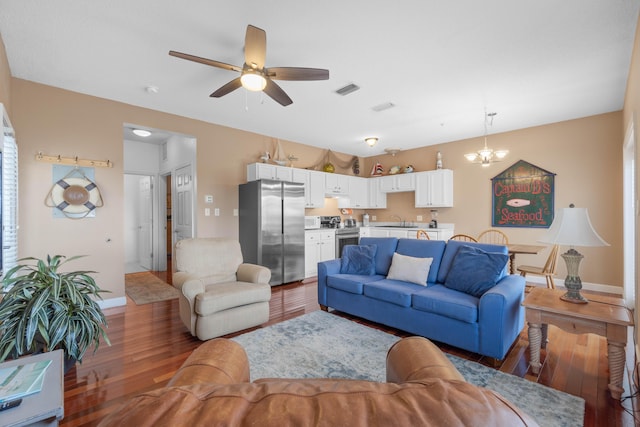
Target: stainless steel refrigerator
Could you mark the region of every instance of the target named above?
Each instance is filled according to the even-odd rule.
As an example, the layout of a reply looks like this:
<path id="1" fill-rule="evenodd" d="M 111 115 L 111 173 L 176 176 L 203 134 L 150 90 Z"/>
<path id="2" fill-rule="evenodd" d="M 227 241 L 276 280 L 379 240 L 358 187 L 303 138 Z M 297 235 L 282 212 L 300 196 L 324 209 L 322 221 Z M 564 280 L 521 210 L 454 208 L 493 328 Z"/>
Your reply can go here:
<path id="1" fill-rule="evenodd" d="M 304 279 L 304 184 L 271 180 L 258 180 L 239 185 L 239 235 L 244 261 L 268 267 L 272 274 L 270 284 L 275 285 L 297 281 Z"/>

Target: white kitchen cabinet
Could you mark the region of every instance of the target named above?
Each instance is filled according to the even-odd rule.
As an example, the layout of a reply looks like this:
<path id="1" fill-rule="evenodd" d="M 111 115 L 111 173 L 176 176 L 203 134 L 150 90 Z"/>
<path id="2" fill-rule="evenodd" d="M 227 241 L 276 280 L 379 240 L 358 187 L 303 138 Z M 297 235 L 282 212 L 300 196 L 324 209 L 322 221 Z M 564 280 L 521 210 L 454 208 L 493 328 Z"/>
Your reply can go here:
<path id="1" fill-rule="evenodd" d="M 325 194 L 332 195 L 340 195 L 349 196 L 349 192 L 350 176 L 346 175 L 331 173 L 324 173 L 325 179 Z"/>
<path id="2" fill-rule="evenodd" d="M 415 207 L 453 207 L 453 171 L 446 169 L 414 173 L 416 176 L 415 191 Z"/>
<path id="3" fill-rule="evenodd" d="M 292 168 L 292 180 L 295 182 L 301 182 L 305 184 L 305 208 L 319 208 L 324 207 L 324 202 L 325 192 L 324 188 L 325 182 L 324 173 L 317 171 L 312 171 L 304 169 L 300 169 Z"/>
<path id="4" fill-rule="evenodd" d="M 400 192 L 415 191 L 415 173 L 409 173 L 407 174 L 403 174 L 391 175 L 372 179 L 380 179 L 380 187 L 381 191 L 385 193 Z"/>
<path id="5" fill-rule="evenodd" d="M 292 172 L 293 168 L 265 163 L 255 163 L 247 165 L 247 181 L 253 181 L 263 179 L 267 179 L 293 182 Z"/>
<path id="6" fill-rule="evenodd" d="M 381 191 L 381 178 L 370 178 L 366 179 L 368 186 L 368 208 L 377 209 L 387 209 L 387 194 Z"/>
<path id="7" fill-rule="evenodd" d="M 352 208 L 364 209 L 369 207 L 368 186 L 368 179 L 354 176 L 350 176 L 349 189 L 349 207 Z"/>
<path id="8" fill-rule="evenodd" d="M 312 277 L 317 275 L 317 266 L 318 262 L 335 259 L 335 230 L 305 230 L 305 278 Z"/>
<path id="9" fill-rule="evenodd" d="M 425 228 L 399 228 L 379 226 L 368 227 L 369 237 L 389 237 L 406 238 L 417 239 L 417 230 L 421 229 L 425 230 L 431 240 L 442 240 L 447 241 L 454 233 L 454 228 L 437 228 L 433 229 Z"/>

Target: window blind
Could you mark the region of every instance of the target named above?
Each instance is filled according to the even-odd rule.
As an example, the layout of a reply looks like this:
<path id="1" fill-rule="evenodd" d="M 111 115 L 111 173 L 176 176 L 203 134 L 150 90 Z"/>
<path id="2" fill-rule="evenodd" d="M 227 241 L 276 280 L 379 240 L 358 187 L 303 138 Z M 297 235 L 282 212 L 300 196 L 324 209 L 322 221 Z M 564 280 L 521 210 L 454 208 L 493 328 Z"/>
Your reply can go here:
<path id="1" fill-rule="evenodd" d="M 3 116 L 3 135 L 1 148 L 2 152 L 2 232 L 2 275 L 17 264 L 18 252 L 18 149 L 13 130 L 5 113 Z"/>

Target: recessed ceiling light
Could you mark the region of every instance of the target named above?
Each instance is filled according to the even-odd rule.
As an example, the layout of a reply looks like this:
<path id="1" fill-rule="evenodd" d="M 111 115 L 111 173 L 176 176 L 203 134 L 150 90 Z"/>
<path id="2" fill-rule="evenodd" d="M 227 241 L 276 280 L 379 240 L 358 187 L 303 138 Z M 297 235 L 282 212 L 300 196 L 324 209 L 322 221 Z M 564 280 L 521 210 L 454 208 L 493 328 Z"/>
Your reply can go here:
<path id="1" fill-rule="evenodd" d="M 142 137 L 147 137 L 151 135 L 152 134 L 150 131 L 142 129 L 133 129 L 132 132 L 136 135 Z"/>
<path id="2" fill-rule="evenodd" d="M 379 112 L 395 107 L 395 106 L 396 105 L 391 102 L 386 102 L 372 107 L 372 110 Z"/>

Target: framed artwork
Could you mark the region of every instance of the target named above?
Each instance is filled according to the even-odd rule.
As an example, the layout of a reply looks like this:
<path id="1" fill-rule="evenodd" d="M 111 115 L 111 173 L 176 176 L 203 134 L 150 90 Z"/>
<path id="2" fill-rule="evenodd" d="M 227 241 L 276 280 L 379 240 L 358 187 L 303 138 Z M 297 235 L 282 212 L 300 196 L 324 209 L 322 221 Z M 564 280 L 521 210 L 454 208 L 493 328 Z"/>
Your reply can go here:
<path id="1" fill-rule="evenodd" d="M 531 164 L 521 159 L 492 179 L 492 227 L 536 227 L 547 228 L 551 225 L 554 215 L 554 182 L 555 174 Z"/>

